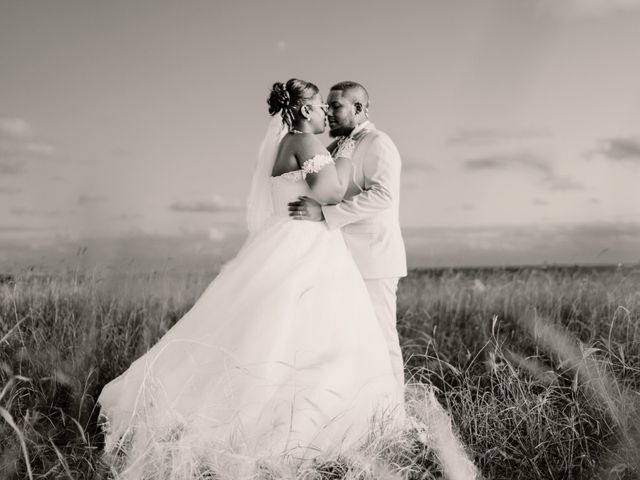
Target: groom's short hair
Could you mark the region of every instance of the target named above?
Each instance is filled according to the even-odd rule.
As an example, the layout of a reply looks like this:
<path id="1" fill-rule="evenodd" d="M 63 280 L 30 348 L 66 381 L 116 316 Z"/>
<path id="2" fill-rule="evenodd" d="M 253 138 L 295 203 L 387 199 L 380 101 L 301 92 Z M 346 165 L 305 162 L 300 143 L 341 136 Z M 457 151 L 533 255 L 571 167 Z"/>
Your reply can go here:
<path id="1" fill-rule="evenodd" d="M 330 89 L 331 91 L 336 90 L 345 92 L 352 91 L 358 96 L 359 96 L 366 109 L 369 107 L 369 96 L 368 92 L 364 86 L 359 83 L 352 81 L 343 81 L 333 85 Z"/>

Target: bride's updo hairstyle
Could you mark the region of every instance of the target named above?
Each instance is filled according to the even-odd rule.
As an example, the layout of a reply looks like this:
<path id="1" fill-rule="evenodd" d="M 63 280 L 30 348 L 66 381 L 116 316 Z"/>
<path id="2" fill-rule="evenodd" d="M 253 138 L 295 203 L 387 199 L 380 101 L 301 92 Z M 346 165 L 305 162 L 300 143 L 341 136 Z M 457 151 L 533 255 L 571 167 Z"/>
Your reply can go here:
<path id="1" fill-rule="evenodd" d="M 319 93 L 318 87 L 313 83 L 298 79 L 292 78 L 286 82 L 286 84 L 280 82 L 274 83 L 267 102 L 269 106 L 269 114 L 273 116 L 280 112 L 284 122 L 290 130 L 300 114 L 300 109 L 304 101 L 312 98 Z"/>

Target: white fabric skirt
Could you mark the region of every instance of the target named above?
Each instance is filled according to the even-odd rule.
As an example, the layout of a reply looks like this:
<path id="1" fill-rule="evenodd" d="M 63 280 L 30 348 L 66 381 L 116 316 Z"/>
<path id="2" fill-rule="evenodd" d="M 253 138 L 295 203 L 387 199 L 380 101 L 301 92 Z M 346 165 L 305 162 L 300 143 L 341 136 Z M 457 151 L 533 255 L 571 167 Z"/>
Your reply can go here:
<path id="1" fill-rule="evenodd" d="M 238 463 L 252 464 L 261 459 L 277 457 L 303 460 L 349 448 L 363 441 L 376 417 L 400 423 L 404 419 L 403 391 L 394 378 L 385 338 L 376 319 L 366 288 L 339 231 L 329 231 L 324 223 L 294 221 L 284 217 L 273 217 L 267 226 L 245 244 L 235 258 L 227 263 L 193 306 L 148 352 L 131 364 L 128 370 L 105 386 L 98 400 L 106 431 L 106 451 L 116 455 L 122 461 L 119 470 L 124 478 L 156 478 L 153 472 L 173 478 L 196 478 L 196 470 L 223 471 Z"/>

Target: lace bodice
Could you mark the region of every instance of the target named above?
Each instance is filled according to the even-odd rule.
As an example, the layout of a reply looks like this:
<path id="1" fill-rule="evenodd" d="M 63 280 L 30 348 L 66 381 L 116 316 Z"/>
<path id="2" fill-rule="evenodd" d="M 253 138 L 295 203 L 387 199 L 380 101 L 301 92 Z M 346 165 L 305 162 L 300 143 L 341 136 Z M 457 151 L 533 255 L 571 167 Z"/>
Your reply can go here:
<path id="1" fill-rule="evenodd" d="M 303 163 L 303 169 L 291 171 L 275 177 L 271 177 L 272 196 L 274 212 L 277 216 L 284 215 L 288 215 L 288 203 L 296 200 L 301 196 L 313 197 L 313 193 L 305 180 L 307 174 L 319 172 L 325 166 L 333 162 L 331 155 L 317 155 Z"/>

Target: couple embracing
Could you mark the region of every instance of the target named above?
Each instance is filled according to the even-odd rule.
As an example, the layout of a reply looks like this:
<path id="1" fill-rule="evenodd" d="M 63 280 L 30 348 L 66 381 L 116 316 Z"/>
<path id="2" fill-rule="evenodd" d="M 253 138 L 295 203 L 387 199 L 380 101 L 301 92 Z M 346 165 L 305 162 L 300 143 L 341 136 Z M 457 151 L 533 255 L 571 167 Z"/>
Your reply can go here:
<path id="1" fill-rule="evenodd" d="M 273 118 L 261 146 L 247 202 L 248 238 L 236 257 L 227 263 L 193 306 L 149 351 L 132 363 L 128 370 L 105 386 L 98 400 L 105 432 L 105 451 L 110 453 L 122 478 L 197 478 L 204 470 L 219 478 L 250 478 L 259 464 L 275 460 L 298 465 L 316 457 L 335 455 L 364 443 L 377 421 L 401 431 L 405 424 L 403 364 L 396 328 L 396 291 L 399 278 L 406 275 L 406 258 L 398 220 L 401 161 L 394 143 L 368 120 L 369 95 L 361 84 L 344 81 L 331 88 L 325 105 L 317 87 L 311 83 L 295 79 L 274 85 L 267 102 Z M 334 142 L 326 149 L 316 135 L 324 132 L 328 122 Z"/>

